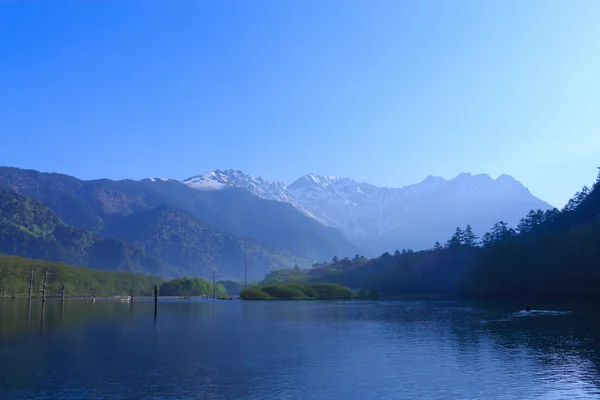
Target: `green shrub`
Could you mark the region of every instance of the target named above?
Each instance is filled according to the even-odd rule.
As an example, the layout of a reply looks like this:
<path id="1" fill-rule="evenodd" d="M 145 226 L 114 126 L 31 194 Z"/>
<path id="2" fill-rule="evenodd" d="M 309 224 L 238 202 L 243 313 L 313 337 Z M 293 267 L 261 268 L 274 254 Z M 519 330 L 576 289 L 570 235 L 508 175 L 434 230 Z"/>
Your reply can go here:
<path id="1" fill-rule="evenodd" d="M 306 289 L 304 290 L 312 293 L 314 297 L 325 299 L 342 298 L 351 298 L 351 292 L 349 288 L 333 283 L 310 283 L 305 285 Z"/>
<path id="2" fill-rule="evenodd" d="M 255 299 L 326 299 L 351 298 L 352 294 L 349 288 L 337 284 L 329 283 L 309 283 L 305 284 L 295 283 L 287 284 L 271 284 L 259 286 L 255 286 L 249 289 L 243 290 L 239 297 L 250 300 Z"/>
<path id="3" fill-rule="evenodd" d="M 240 298 L 244 300 L 266 300 L 270 299 L 270 296 L 259 288 L 260 287 L 250 287 L 252 288 L 247 288 L 242 290 L 240 293 Z"/>
<path id="4" fill-rule="evenodd" d="M 261 290 L 269 295 L 270 297 L 278 299 L 295 299 L 307 297 L 303 291 L 296 288 L 295 285 L 275 284 L 271 284 L 260 287 Z M 303 286 L 301 285 L 296 285 L 298 286 Z"/>

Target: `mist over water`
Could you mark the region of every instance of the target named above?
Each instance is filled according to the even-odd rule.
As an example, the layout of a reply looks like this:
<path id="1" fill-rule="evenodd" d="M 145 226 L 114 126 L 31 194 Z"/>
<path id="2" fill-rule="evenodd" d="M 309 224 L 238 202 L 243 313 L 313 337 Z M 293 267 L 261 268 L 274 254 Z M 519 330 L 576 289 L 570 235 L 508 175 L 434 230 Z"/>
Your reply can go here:
<path id="1" fill-rule="evenodd" d="M 67 301 L 63 310 L 60 301 L 48 301 L 42 326 L 40 302 L 33 301 L 29 322 L 27 316 L 27 302 L 22 300 L 1 300 L 0 308 L 0 399 L 278 399 L 389 399 L 408 398 L 431 399 L 466 398 L 490 399 L 563 398 L 597 398 L 600 394 L 600 326 L 596 304 L 579 301 L 535 304 L 532 313 L 523 313 L 521 303 L 407 301 L 269 302 L 161 300 L 155 326 L 153 302 L 137 301 L 132 308 L 128 303 Z"/>

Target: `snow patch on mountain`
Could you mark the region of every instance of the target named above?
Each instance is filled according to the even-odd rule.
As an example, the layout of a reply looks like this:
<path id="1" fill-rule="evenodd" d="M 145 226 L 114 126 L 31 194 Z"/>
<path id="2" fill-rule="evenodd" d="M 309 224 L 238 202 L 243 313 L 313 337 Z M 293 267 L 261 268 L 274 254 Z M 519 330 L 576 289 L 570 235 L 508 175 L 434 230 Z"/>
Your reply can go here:
<path id="1" fill-rule="evenodd" d="M 448 211 L 462 209 L 467 215 L 471 207 L 490 206 L 490 218 L 514 220 L 516 215 L 523 215 L 531 208 L 551 208 L 548 204 L 536 198 L 517 180 L 504 174 L 495 179 L 486 174 L 463 173 L 449 180 L 436 176 L 429 176 L 419 183 L 399 188 L 384 188 L 342 177 L 308 174 L 288 185 L 281 182 L 270 182 L 261 177 L 255 178 L 241 171 L 232 169 L 223 171 L 218 170 L 184 180 L 183 183 L 200 190 L 217 190 L 227 188 L 244 188 L 259 198 L 289 203 L 305 214 L 328 226 L 341 230 L 350 239 L 357 243 L 415 228 L 406 224 L 414 224 L 419 213 L 426 213 L 425 219 L 442 223 Z M 491 222 L 483 218 L 481 226 Z M 462 224 L 470 223 L 476 226 L 476 221 L 466 221 Z"/>

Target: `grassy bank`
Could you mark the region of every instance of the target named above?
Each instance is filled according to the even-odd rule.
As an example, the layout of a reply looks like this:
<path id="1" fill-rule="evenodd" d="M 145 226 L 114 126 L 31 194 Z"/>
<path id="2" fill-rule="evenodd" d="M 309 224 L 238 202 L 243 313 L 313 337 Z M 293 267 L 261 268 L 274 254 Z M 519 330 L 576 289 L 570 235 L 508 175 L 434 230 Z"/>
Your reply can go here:
<path id="1" fill-rule="evenodd" d="M 349 299 L 353 297 L 353 294 L 349 288 L 333 283 L 291 283 L 287 284 L 275 284 L 259 285 L 248 288 L 241 291 L 240 296 L 243 300 L 297 300 L 320 299 Z"/>
<path id="2" fill-rule="evenodd" d="M 98 270 L 68 265 L 61 263 L 44 261 L 0 254 L 0 296 L 4 297 L 21 296 L 27 296 L 29 289 L 29 283 L 32 267 L 34 274 L 33 296 L 40 296 L 44 278 L 44 271 L 48 268 L 48 297 L 59 296 L 64 284 L 66 296 L 73 297 L 103 296 L 105 297 L 130 294 L 133 286 L 136 295 L 143 295 L 152 296 L 155 284 L 161 285 L 164 280 L 158 277 L 139 274 L 120 272 Z"/>

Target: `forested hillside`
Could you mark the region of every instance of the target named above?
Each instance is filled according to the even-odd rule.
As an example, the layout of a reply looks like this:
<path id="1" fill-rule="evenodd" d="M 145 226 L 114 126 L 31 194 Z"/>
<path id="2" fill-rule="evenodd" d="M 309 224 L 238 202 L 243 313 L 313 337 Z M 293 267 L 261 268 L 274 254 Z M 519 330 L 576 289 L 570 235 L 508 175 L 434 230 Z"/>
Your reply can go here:
<path id="1" fill-rule="evenodd" d="M 276 266 L 281 267 L 292 265 L 300 259 L 316 261 L 330 258 L 332 254 L 351 254 L 357 250 L 339 231 L 326 227 L 287 204 L 260 199 L 242 190 L 229 190 L 214 192 L 198 191 L 176 180 L 150 179 L 139 181 L 126 180 L 116 181 L 105 179 L 83 181 L 67 175 L 6 167 L 0 167 L 0 188 L 9 190 L 42 202 L 50 208 L 66 223 L 77 228 L 88 230 L 103 237 L 111 237 L 115 230 L 110 227 L 122 222 L 122 218 L 151 210 L 164 205 L 178 209 L 185 213 L 186 218 L 212 226 L 214 231 L 219 231 L 245 239 L 271 250 L 286 249 L 270 259 L 271 264 L 276 259 L 286 260 Z M 269 271 L 270 263 L 254 265 L 261 275 Z M 171 258 L 160 260 L 167 264 L 174 265 L 179 261 Z M 186 244 L 182 242 L 172 244 L 180 247 Z M 211 257 L 218 258 L 218 254 L 210 254 Z M 151 242 L 143 245 L 149 249 Z M 188 271 L 191 275 L 197 271 Z M 288 257 L 293 252 L 294 257 Z"/>
<path id="2" fill-rule="evenodd" d="M 222 279 L 237 279 L 242 278 L 244 263 L 247 256 L 249 278 L 259 279 L 268 270 L 285 266 L 291 266 L 297 263 L 306 264 L 307 260 L 300 258 L 287 249 L 261 244 L 249 239 L 242 239 L 231 234 L 224 233 L 194 218 L 187 213 L 171 206 L 163 205 L 155 208 L 120 217 L 113 217 L 104 229 L 106 235 L 120 239 L 138 246 L 151 256 L 161 260 L 175 276 L 187 275 L 209 277 L 213 270 L 218 270 Z"/>
<path id="3" fill-rule="evenodd" d="M 90 232 L 67 225 L 42 203 L 6 190 L 0 190 L 0 252 L 8 254 L 53 261 L 61 261 L 69 264 L 109 270 L 119 270 L 153 274 L 165 274 L 162 264 L 141 250 L 122 241 L 108 238 L 101 238 Z"/>
<path id="4" fill-rule="evenodd" d="M 477 238 L 469 225 L 463 229 L 457 228 L 455 234 L 443 245 L 437 242 L 431 250 L 415 252 L 408 250 L 397 251 L 393 254 L 385 253 L 376 259 L 366 259 L 358 255 L 352 259 L 334 257 L 331 263 L 318 263 L 308 270 L 293 269 L 276 271 L 266 276 L 265 283 L 320 281 L 336 282 L 354 288 L 372 289 L 388 295 L 411 293 L 452 294 L 471 296 L 571 295 L 600 295 L 600 175 L 591 189 L 585 187 L 573 197 L 562 210 L 532 211 L 521 219 L 517 229 L 511 229 L 505 222 L 499 221 L 481 238 Z"/>
<path id="5" fill-rule="evenodd" d="M 483 296 L 532 295 L 600 295 L 600 175 L 591 189 L 584 187 L 582 191 L 577 193 L 562 210 L 552 210 L 545 213 L 532 212 L 520 222 L 518 234 L 512 231 L 501 237 L 485 241 L 483 251 L 479 252 L 467 274 L 468 293 Z"/>

